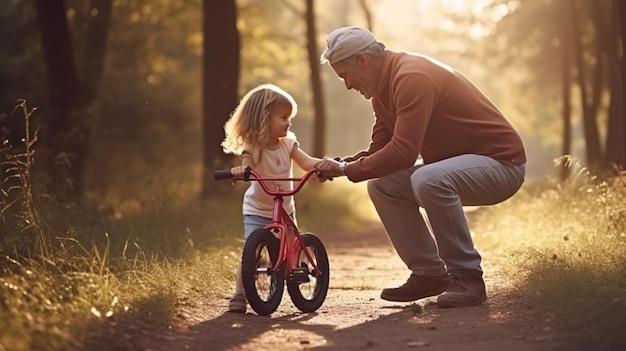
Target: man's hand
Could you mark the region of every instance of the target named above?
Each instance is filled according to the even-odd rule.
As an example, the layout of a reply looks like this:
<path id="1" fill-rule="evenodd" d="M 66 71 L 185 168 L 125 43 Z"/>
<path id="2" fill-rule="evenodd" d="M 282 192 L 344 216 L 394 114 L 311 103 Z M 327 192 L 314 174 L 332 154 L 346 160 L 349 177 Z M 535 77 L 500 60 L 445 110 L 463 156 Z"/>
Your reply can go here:
<path id="1" fill-rule="evenodd" d="M 325 177 L 332 178 L 345 175 L 343 171 L 339 167 L 340 162 L 335 160 L 328 157 L 324 157 L 321 161 L 316 164 L 316 167 Z"/>

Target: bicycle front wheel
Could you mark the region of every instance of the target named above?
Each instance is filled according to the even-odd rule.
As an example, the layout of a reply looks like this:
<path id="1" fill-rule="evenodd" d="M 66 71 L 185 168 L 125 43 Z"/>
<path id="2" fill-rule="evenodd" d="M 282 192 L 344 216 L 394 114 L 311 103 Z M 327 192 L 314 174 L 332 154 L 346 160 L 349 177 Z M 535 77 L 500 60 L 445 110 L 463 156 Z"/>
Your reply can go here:
<path id="1" fill-rule="evenodd" d="M 303 270 L 306 275 L 303 280 L 301 271 L 297 271 L 300 273 L 296 279 L 291 279 L 287 281 L 287 289 L 293 303 L 301 312 L 312 312 L 317 310 L 324 302 L 329 286 L 329 262 L 326 249 L 320 239 L 312 233 L 301 234 L 301 238 L 305 248 L 300 253 L 298 264 L 298 269 Z M 311 262 L 307 257 L 304 250 L 307 250 L 312 260 Z M 319 272 L 314 271 L 313 262 L 319 268 Z"/>
<path id="2" fill-rule="evenodd" d="M 242 279 L 247 301 L 255 312 L 260 315 L 268 315 L 276 311 L 281 301 L 284 288 L 284 273 L 282 269 L 275 271 L 272 270 L 279 256 L 279 250 L 280 242 L 268 229 L 259 229 L 251 233 L 244 246 L 242 257 Z"/>

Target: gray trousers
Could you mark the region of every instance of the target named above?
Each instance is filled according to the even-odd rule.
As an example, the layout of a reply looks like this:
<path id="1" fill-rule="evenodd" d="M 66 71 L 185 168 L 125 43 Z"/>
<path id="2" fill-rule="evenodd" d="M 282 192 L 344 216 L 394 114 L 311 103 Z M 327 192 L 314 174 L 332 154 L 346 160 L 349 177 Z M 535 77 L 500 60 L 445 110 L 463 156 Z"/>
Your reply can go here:
<path id="1" fill-rule="evenodd" d="M 426 165 L 417 165 L 408 169 L 383 177 L 368 181 L 368 192 L 391 242 L 402 260 L 413 273 L 422 276 L 439 275 L 458 270 L 469 270 L 482 272 L 480 255 L 473 244 L 463 206 L 492 205 L 506 200 L 519 190 L 524 180 L 525 172 L 525 165 L 508 166 L 489 157 L 469 154 L 455 157 Z M 420 210 L 421 206 L 426 212 L 432 234 Z"/>

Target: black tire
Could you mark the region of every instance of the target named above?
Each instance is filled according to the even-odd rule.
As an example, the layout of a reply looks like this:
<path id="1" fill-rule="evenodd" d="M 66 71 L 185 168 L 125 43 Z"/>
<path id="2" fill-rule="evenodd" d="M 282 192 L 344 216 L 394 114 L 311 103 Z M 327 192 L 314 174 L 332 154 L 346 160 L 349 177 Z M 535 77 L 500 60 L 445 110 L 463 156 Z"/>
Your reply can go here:
<path id="1" fill-rule="evenodd" d="M 248 237 L 244 246 L 242 257 L 242 279 L 247 301 L 255 312 L 260 315 L 268 315 L 276 311 L 282 299 L 284 288 L 284 271 L 282 268 L 278 271 L 270 271 L 278 259 L 280 242 L 268 229 L 258 229 Z"/>
<path id="2" fill-rule="evenodd" d="M 293 303 L 301 312 L 314 312 L 322 305 L 326 297 L 328 291 L 330 279 L 330 274 L 329 262 L 327 252 L 323 244 L 319 238 L 311 233 L 305 233 L 301 235 L 304 245 L 311 255 L 312 259 L 320 270 L 321 274 L 314 275 L 313 267 L 302 250 L 300 254 L 299 263 L 299 267 L 307 267 L 309 282 L 300 283 L 287 280 L 287 289 Z"/>

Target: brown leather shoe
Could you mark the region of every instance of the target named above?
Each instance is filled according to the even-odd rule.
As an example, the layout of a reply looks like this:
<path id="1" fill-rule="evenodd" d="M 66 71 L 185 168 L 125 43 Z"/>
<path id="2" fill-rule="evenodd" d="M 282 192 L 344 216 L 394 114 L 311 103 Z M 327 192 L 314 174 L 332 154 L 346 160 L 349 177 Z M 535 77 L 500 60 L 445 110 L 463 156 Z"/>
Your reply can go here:
<path id="1" fill-rule="evenodd" d="M 455 271 L 450 273 L 452 278 L 449 288 L 441 295 L 437 298 L 437 305 L 444 308 L 465 307 L 475 306 L 487 300 L 485 285 L 481 272 L 461 271 Z"/>
<path id="2" fill-rule="evenodd" d="M 402 286 L 395 288 L 387 288 L 382 290 L 381 298 L 388 301 L 401 302 L 409 302 L 432 296 L 438 295 L 444 292 L 450 283 L 450 278 L 448 274 L 437 276 L 420 276 L 412 274 Z"/>

